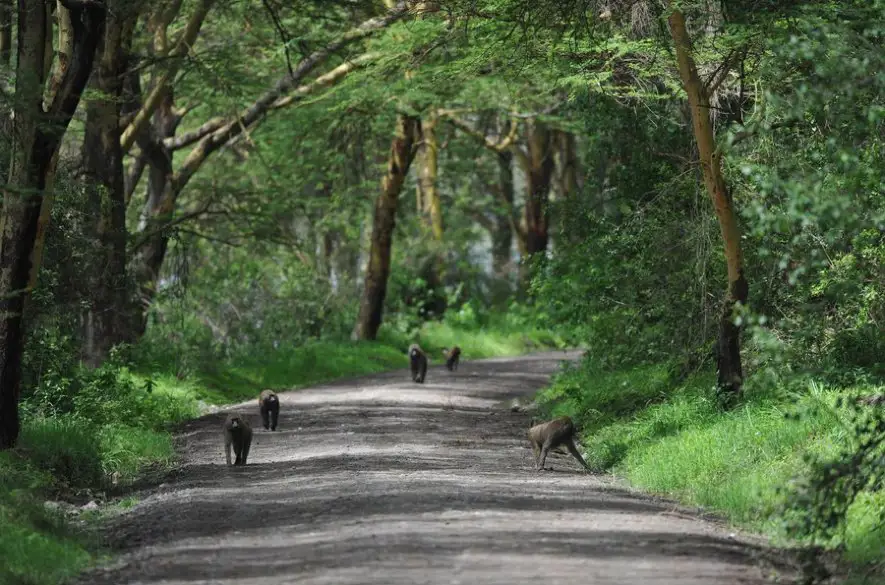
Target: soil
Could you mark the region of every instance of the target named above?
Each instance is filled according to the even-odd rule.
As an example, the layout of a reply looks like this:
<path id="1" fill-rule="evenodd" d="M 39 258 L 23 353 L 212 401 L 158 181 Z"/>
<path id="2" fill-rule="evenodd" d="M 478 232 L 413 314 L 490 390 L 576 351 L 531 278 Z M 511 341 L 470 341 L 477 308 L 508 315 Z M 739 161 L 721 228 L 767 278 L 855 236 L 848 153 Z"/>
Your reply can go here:
<path id="1" fill-rule="evenodd" d="M 114 565 L 84 575 L 81 583 L 106 584 L 379 584 L 568 584 L 755 584 L 792 581 L 794 573 L 782 554 L 757 539 L 731 532 L 722 525 L 675 504 L 628 491 L 610 477 L 585 473 L 567 453 L 553 453 L 546 461 L 551 470 L 536 472 L 526 435 L 530 414 L 510 409 L 515 399 L 528 401 L 565 359 L 577 359 L 577 352 L 553 352 L 515 358 L 463 362 L 454 374 L 437 365 L 429 369 L 425 385 L 412 383 L 406 370 L 339 382 L 281 394 L 280 426 L 275 433 L 262 429 L 256 400 L 226 409 L 248 414 L 255 430 L 248 466 L 226 467 L 220 426 L 226 412 L 218 412 L 184 424 L 178 437 L 182 465 L 172 479 L 145 492 L 137 506 L 111 520 L 103 533 L 108 545 L 122 553 Z"/>

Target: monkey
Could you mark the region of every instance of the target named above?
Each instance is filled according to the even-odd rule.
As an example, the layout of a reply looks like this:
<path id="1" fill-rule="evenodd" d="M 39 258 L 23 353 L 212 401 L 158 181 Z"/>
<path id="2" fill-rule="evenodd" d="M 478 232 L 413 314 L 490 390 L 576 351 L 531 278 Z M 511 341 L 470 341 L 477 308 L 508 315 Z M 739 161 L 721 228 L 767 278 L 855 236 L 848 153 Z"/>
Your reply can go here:
<path id="1" fill-rule="evenodd" d="M 457 346 L 453 346 L 451 350 L 443 350 L 443 354 L 446 359 L 446 366 L 449 371 L 457 370 L 460 358 L 461 352 L 460 346 L 455 345 Z"/>
<path id="2" fill-rule="evenodd" d="M 531 427 L 528 432 L 528 437 L 531 443 L 537 465 L 537 471 L 542 471 L 549 451 L 559 446 L 565 446 L 572 455 L 587 471 L 591 469 L 580 454 L 574 441 L 575 427 L 569 416 L 562 416 L 547 422 L 535 425 L 533 418 Z"/>
<path id="3" fill-rule="evenodd" d="M 423 383 L 426 375 L 428 360 L 426 353 L 422 350 L 418 344 L 411 344 L 408 351 L 410 362 L 410 367 L 413 382 Z"/>
<path id="4" fill-rule="evenodd" d="M 245 416 L 239 414 L 233 413 L 226 418 L 223 428 L 226 458 L 228 467 L 231 465 L 231 445 L 233 442 L 233 447 L 236 458 L 233 465 L 246 465 L 247 458 L 249 453 L 252 437 L 252 429 Z"/>
<path id="5" fill-rule="evenodd" d="M 258 402 L 263 425 L 266 430 L 275 431 L 277 427 L 280 405 L 278 396 L 273 390 L 265 389 L 260 394 Z"/>

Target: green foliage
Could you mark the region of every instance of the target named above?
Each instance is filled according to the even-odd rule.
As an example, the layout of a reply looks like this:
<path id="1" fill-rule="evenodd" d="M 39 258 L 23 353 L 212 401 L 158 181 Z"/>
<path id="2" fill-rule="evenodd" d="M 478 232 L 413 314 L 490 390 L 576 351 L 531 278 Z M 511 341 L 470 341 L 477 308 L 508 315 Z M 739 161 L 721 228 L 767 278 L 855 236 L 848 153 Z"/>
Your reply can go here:
<path id="1" fill-rule="evenodd" d="M 44 507 L 42 499 L 54 489 L 53 479 L 46 471 L 42 471 L 15 452 L 1 452 L 0 457 L 0 521 L 3 527 L 0 531 L 0 583 L 39 585 L 55 583 L 74 576 L 86 567 L 91 558 L 87 546 L 88 540 L 75 532 L 60 511 Z"/>
<path id="2" fill-rule="evenodd" d="M 62 415 L 49 418 L 35 418 L 28 421 L 22 432 L 20 450 L 35 466 L 50 473 L 61 489 L 69 487 L 76 488 L 102 485 L 104 478 L 102 466 L 100 444 L 96 437 L 98 433 L 97 429 L 90 421 L 70 415 Z"/>
<path id="3" fill-rule="evenodd" d="M 857 503 L 869 509 L 872 503 L 881 500 L 875 493 L 885 493 L 885 413 L 880 406 L 866 406 L 855 393 L 839 395 L 835 401 L 844 430 L 844 435 L 833 453 L 813 453 L 808 456 L 809 471 L 791 488 L 785 505 L 788 528 L 799 537 L 840 542 L 846 540 L 846 531 L 850 512 Z M 878 531 L 885 521 L 885 508 L 873 506 L 875 512 L 864 522 Z M 834 406 L 827 404 L 813 404 L 812 408 L 799 411 L 796 416 L 804 420 L 818 416 L 821 409 L 833 410 Z M 885 391 L 885 387 L 879 387 L 879 394 Z"/>
<path id="4" fill-rule="evenodd" d="M 44 373 L 39 384 L 23 404 L 24 414 L 29 417 L 38 415 L 51 416 L 73 415 L 87 423 L 96 427 L 124 422 L 132 427 L 159 430 L 196 415 L 196 403 L 161 391 L 156 391 L 148 384 L 142 384 L 117 362 L 111 361 L 96 369 L 78 366 L 66 374 L 52 370 Z"/>
<path id="5" fill-rule="evenodd" d="M 789 389 L 756 387 L 747 394 L 743 403 L 728 411 L 721 410 L 715 398 L 713 377 L 708 374 L 692 376 L 682 381 L 668 376 L 669 366 L 664 364 L 613 371 L 602 371 L 586 361 L 557 375 L 551 387 L 541 392 L 537 398 L 545 414 L 568 414 L 578 422 L 590 466 L 624 476 L 634 486 L 721 513 L 731 521 L 765 531 L 768 535 L 791 538 L 829 535 L 831 543 L 836 529 L 851 558 L 861 560 L 875 559 L 881 555 L 881 515 L 885 513 L 881 492 L 881 442 L 870 441 L 870 434 L 881 431 L 869 421 L 881 419 L 881 410 L 838 404 L 845 391 L 811 382 L 794 382 Z M 857 463 L 845 465 L 858 455 L 857 444 L 866 444 L 863 478 L 857 475 Z M 875 386 L 855 389 L 865 394 L 876 393 Z M 852 412 L 864 412 L 862 417 L 853 417 Z"/>
<path id="6" fill-rule="evenodd" d="M 672 387 L 670 369 L 667 365 L 652 365 L 640 367 L 627 371 L 607 373 L 586 358 L 574 366 L 567 366 L 550 387 L 539 394 L 539 403 L 551 415 L 569 414 L 586 433 L 602 427 L 609 422 L 627 416 L 649 404 L 666 399 Z"/>

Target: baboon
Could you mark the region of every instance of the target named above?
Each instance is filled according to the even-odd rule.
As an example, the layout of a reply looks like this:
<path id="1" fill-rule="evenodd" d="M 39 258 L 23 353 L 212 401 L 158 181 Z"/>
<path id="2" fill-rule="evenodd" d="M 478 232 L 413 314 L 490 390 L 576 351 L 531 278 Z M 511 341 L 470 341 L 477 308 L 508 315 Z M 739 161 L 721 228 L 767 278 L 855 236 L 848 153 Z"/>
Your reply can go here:
<path id="1" fill-rule="evenodd" d="M 531 443 L 537 465 L 537 471 L 542 471 L 549 451 L 560 446 L 565 446 L 575 459 L 589 472 L 590 468 L 580 454 L 574 441 L 575 427 L 569 416 L 562 416 L 547 422 L 531 426 L 528 432 L 528 437 Z"/>
<path id="2" fill-rule="evenodd" d="M 280 407 L 279 399 L 276 393 L 269 389 L 261 391 L 258 401 L 263 427 L 267 430 L 276 431 Z"/>
<path id="3" fill-rule="evenodd" d="M 446 366 L 449 371 L 457 370 L 460 358 L 461 352 L 460 347 L 456 345 L 451 348 L 451 350 L 443 350 L 443 353 L 446 359 Z"/>
<path id="4" fill-rule="evenodd" d="M 408 353 L 410 361 L 410 367 L 413 382 L 423 383 L 426 375 L 428 360 L 426 353 L 422 350 L 418 344 L 412 344 L 409 348 Z"/>
<path id="5" fill-rule="evenodd" d="M 231 466 L 231 446 L 232 442 L 236 459 L 233 465 L 246 465 L 247 458 L 249 453 L 252 437 L 252 429 L 245 416 L 238 414 L 230 414 L 226 419 L 223 428 L 226 458 L 227 465 Z"/>

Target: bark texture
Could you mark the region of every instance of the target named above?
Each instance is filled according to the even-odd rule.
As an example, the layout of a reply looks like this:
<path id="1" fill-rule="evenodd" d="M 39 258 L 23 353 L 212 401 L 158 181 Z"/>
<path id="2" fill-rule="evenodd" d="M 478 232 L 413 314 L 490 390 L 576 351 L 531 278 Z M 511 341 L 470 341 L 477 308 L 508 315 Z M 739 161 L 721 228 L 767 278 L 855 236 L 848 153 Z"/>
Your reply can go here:
<path id="1" fill-rule="evenodd" d="M 748 298 L 748 284 L 744 273 L 743 256 L 740 239 L 741 235 L 734 207 L 721 168 L 721 151 L 716 148 L 710 113 L 709 93 L 698 73 L 694 59 L 683 13 L 674 9 L 669 18 L 670 31 L 675 47 L 678 67 L 691 111 L 694 135 L 697 146 L 704 183 L 713 205 L 720 227 L 726 257 L 728 284 L 719 325 L 718 352 L 718 385 L 721 391 L 737 393 L 741 390 L 743 377 L 740 349 L 740 338 L 741 328 L 734 323 L 734 310 L 736 303 L 746 303 Z"/>
<path id="2" fill-rule="evenodd" d="M 24 345 L 23 309 L 30 283 L 40 267 L 37 253 L 40 210 L 61 141 L 78 104 L 92 68 L 97 43 L 102 33 L 105 15 L 104 5 L 98 2 L 61 2 L 69 10 L 72 29 L 72 47 L 70 59 L 47 110 L 43 109 L 46 36 L 52 33 L 44 0 L 18 0 L 18 48 L 11 164 L 8 184 L 4 188 L 3 210 L 0 219 L 0 369 L 0 448 L 12 448 L 16 443 L 20 428 L 18 409 L 21 379 L 21 361 Z"/>
<path id="3" fill-rule="evenodd" d="M 133 340 L 126 269 L 125 187 L 120 124 L 124 77 L 135 24 L 135 15 L 125 13 L 125 6 L 115 6 L 109 14 L 97 56 L 98 61 L 91 80 L 96 96 L 87 105 L 83 157 L 90 224 L 88 228 L 93 242 L 90 271 L 84 281 L 88 285 L 85 291 L 86 307 L 82 316 L 83 331 L 82 358 L 89 366 L 96 367 L 103 362 L 114 345 Z"/>
<path id="4" fill-rule="evenodd" d="M 530 256 L 534 254 L 546 252 L 549 239 L 548 203 L 551 184 L 555 167 L 553 152 L 554 145 L 552 132 L 541 123 L 534 121 L 528 124 L 527 153 L 523 164 L 526 177 L 526 201 L 524 207 L 524 222 L 526 254 Z"/>
<path id="5" fill-rule="evenodd" d="M 398 115 L 395 135 L 391 144 L 386 173 L 382 179 L 380 192 L 376 200 L 373 218 L 370 251 L 358 317 L 352 335 L 353 340 L 375 340 L 381 324 L 389 274 L 393 235 L 397 205 L 400 193 L 414 155 L 414 146 L 419 129 L 419 119 L 410 116 Z"/>
<path id="6" fill-rule="evenodd" d="M 0 65 L 8 66 L 10 64 L 12 52 L 12 26 L 13 4 L 12 0 L 3 0 L 0 3 Z"/>
<path id="7" fill-rule="evenodd" d="M 418 150 L 420 162 L 418 187 L 420 191 L 420 200 L 423 206 L 420 211 L 431 231 L 434 240 L 441 243 L 444 234 L 442 208 L 438 187 L 438 162 L 439 146 L 436 134 L 437 119 L 433 116 L 429 116 L 421 121 L 421 141 Z"/>
<path id="8" fill-rule="evenodd" d="M 515 227 L 515 222 L 513 217 L 514 199 L 513 164 L 513 155 L 509 152 L 501 152 L 497 154 L 498 176 L 498 194 L 501 200 L 500 211 L 495 214 L 495 223 L 492 248 L 494 272 L 498 278 L 508 278 L 513 268 L 511 257 Z"/>

